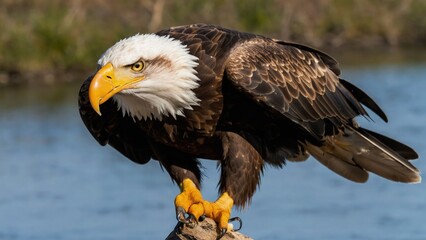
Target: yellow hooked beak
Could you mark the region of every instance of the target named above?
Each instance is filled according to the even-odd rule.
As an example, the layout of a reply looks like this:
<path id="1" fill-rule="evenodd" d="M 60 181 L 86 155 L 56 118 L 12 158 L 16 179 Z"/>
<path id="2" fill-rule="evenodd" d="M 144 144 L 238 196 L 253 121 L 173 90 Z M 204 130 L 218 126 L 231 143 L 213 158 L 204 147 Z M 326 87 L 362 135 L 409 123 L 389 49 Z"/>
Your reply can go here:
<path id="1" fill-rule="evenodd" d="M 90 85 L 89 90 L 89 98 L 92 108 L 101 116 L 100 108 L 100 104 L 102 104 L 112 97 L 114 95 L 124 89 L 131 87 L 132 84 L 139 81 L 143 79 L 143 77 L 133 78 L 129 76 L 131 74 L 117 74 L 112 64 L 108 63 L 99 70 L 93 78 Z M 120 72 L 127 71 L 127 69 L 120 69 Z"/>

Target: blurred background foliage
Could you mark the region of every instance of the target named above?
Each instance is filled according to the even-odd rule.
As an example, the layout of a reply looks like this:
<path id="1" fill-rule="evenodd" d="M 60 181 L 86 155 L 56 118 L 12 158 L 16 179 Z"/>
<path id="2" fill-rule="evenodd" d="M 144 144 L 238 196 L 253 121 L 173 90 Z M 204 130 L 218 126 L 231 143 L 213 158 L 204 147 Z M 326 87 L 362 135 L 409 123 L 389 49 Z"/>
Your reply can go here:
<path id="1" fill-rule="evenodd" d="M 325 50 L 332 49 L 336 50 L 363 49 L 368 51 L 372 49 L 410 49 L 424 48 L 426 44 L 426 1 L 422 0 L 249 0 L 240 1 L 224 0 L 209 1 L 191 0 L 125 0 L 121 1 L 103 0 L 67 0 L 2 0 L 0 7 L 0 83 L 6 83 L 8 75 L 29 73 L 86 72 L 95 68 L 97 60 L 101 53 L 119 39 L 137 33 L 154 32 L 171 26 L 202 22 L 215 24 L 306 44 Z"/>

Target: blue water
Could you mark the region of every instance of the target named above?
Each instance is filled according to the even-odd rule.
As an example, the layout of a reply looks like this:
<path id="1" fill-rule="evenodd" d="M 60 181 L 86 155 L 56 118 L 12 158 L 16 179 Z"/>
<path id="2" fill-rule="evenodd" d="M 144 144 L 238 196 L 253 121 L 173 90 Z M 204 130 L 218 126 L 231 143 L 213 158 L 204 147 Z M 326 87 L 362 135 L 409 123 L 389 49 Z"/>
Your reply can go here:
<path id="1" fill-rule="evenodd" d="M 179 190 L 154 160 L 144 166 L 132 163 L 108 147 L 100 147 L 88 133 L 79 118 L 76 101 L 77 85 L 70 84 L 62 86 L 29 87 L 0 89 L 0 239 L 23 240 L 51 240 L 164 239 L 176 223 L 174 213 L 173 200 Z M 426 239 L 426 190 L 423 184 L 410 185 L 391 182 L 372 175 L 366 184 L 353 183 L 338 176 L 312 159 L 301 163 L 290 163 L 282 170 L 267 167 L 260 188 L 254 197 L 250 207 L 241 211 L 234 210 L 233 215 L 242 217 L 244 225 L 241 232 L 258 239 Z M 426 131 L 424 126 L 426 122 L 426 64 L 414 64 L 400 65 L 384 64 L 379 66 L 366 66 L 343 69 L 343 77 L 351 81 L 371 95 L 384 109 L 390 120 L 387 125 L 373 115 L 374 123 L 360 119 L 363 125 L 400 140 L 414 147 L 423 158 L 413 163 L 426 172 Z M 204 183 L 203 194 L 206 199 L 213 200 L 217 197 L 216 188 L 218 173 L 214 161 L 204 161 L 206 177 Z"/>

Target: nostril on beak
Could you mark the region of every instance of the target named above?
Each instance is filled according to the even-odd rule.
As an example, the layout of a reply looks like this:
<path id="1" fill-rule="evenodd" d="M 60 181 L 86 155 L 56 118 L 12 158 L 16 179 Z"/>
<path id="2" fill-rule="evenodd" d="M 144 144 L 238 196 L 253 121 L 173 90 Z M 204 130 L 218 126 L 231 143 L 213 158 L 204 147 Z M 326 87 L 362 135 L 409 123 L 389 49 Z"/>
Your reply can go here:
<path id="1" fill-rule="evenodd" d="M 112 79 L 112 77 L 108 75 L 106 76 L 108 79 Z"/>

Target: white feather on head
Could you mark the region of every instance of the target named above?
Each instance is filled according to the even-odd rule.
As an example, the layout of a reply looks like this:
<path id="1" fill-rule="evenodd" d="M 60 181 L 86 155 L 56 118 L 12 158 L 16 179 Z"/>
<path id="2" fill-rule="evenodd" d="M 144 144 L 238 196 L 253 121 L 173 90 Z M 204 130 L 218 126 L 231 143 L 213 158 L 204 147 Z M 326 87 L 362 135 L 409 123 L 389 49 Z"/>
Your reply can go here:
<path id="1" fill-rule="evenodd" d="M 180 41 L 167 36 L 160 36 L 153 34 L 137 34 L 137 35 L 121 40 L 114 45 L 105 52 L 98 61 L 98 68 L 102 67 L 108 63 L 112 64 L 114 68 L 118 68 L 130 65 L 142 59 L 145 63 L 145 68 L 141 73 L 145 75 L 145 79 L 137 83 L 131 88 L 125 89 L 113 96 L 118 106 L 122 111 L 124 115 L 128 114 L 134 119 L 156 119 L 161 120 L 166 116 L 176 117 L 184 115 L 184 109 L 192 110 L 192 106 L 199 105 L 199 100 L 192 89 L 199 87 L 199 79 L 196 75 L 195 69 L 198 65 L 198 58 L 190 54 L 188 48 Z M 155 64 L 160 58 L 165 64 Z"/>

